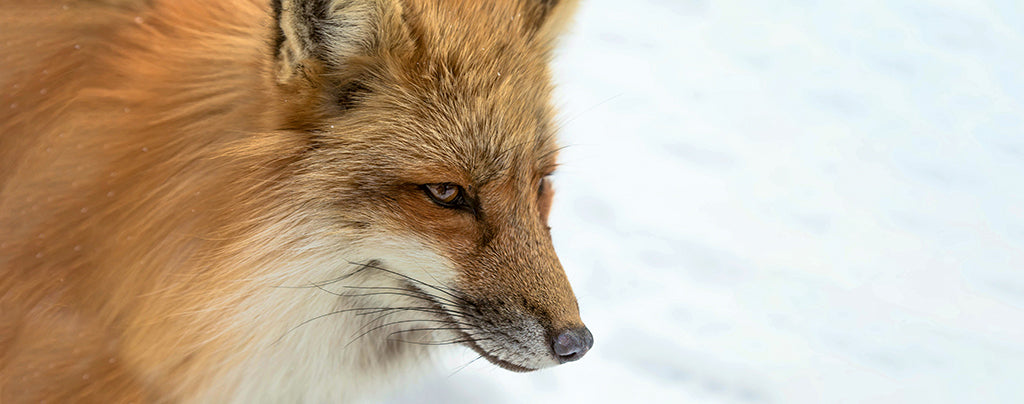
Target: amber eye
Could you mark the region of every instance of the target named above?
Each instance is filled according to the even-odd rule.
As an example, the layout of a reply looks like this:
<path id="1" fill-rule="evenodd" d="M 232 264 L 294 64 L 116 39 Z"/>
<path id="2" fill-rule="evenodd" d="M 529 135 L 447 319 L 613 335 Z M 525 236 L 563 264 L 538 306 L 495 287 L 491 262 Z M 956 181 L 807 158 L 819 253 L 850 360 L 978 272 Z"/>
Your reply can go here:
<path id="1" fill-rule="evenodd" d="M 421 186 L 425 193 L 430 197 L 432 201 L 442 206 L 452 208 L 457 208 L 464 204 L 463 199 L 463 192 L 461 186 L 451 183 L 439 183 L 435 184 L 425 184 Z"/>

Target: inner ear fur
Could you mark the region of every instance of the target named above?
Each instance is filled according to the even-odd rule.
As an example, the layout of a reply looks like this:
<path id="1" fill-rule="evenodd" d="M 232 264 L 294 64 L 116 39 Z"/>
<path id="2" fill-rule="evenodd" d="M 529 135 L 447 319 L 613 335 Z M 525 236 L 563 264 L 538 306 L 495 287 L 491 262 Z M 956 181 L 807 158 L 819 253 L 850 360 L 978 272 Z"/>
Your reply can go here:
<path id="1" fill-rule="evenodd" d="M 272 0 L 271 4 L 277 28 L 274 36 L 275 70 L 276 80 L 287 100 L 284 127 L 301 130 L 318 124 L 323 118 L 356 106 L 368 91 L 367 79 L 375 63 L 381 60 L 382 54 L 399 45 L 408 35 L 401 21 L 401 10 L 398 0 Z"/>
<path id="2" fill-rule="evenodd" d="M 353 71 L 383 48 L 390 46 L 386 42 L 394 38 L 394 31 L 402 29 L 399 18 L 401 11 L 397 0 L 271 0 L 277 27 L 275 45 L 278 84 L 295 85 L 297 81 L 304 81 L 308 84 L 325 84 L 320 76 L 328 75 L 335 79 L 344 80 L 355 79 L 359 74 Z M 339 88 L 353 87 L 347 83 L 336 83 Z"/>

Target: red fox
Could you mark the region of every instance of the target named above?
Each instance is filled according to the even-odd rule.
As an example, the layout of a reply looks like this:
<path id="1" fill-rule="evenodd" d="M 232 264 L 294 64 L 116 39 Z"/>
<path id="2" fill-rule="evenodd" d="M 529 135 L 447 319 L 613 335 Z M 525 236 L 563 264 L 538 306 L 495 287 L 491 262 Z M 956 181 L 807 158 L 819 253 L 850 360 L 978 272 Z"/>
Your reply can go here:
<path id="1" fill-rule="evenodd" d="M 5 0 L 0 11 L 0 402 L 326 402 L 351 400 L 380 389 L 425 361 L 434 345 L 463 344 L 496 365 L 514 371 L 529 371 L 579 359 L 592 347 L 593 337 L 581 320 L 576 299 L 553 248 L 547 223 L 557 151 L 548 64 L 554 44 L 576 6 L 569 0 Z"/>

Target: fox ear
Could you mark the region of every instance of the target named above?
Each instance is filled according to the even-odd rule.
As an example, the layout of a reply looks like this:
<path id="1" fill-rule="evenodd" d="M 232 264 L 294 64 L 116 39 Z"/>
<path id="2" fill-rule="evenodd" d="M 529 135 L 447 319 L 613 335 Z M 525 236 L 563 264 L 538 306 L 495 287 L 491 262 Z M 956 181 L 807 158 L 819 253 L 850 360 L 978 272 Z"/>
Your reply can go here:
<path id="1" fill-rule="evenodd" d="M 525 0 L 528 15 L 526 21 L 527 27 L 536 31 L 535 37 L 542 41 L 553 42 L 565 29 L 570 22 L 579 2 L 578 0 Z"/>
<path id="2" fill-rule="evenodd" d="M 275 44 L 278 83 L 289 83 L 300 77 L 311 78 L 325 71 L 339 71 L 357 57 L 371 55 L 375 49 L 381 46 L 386 26 L 394 22 L 394 18 L 399 12 L 397 2 L 385 0 L 271 0 L 277 26 Z"/>

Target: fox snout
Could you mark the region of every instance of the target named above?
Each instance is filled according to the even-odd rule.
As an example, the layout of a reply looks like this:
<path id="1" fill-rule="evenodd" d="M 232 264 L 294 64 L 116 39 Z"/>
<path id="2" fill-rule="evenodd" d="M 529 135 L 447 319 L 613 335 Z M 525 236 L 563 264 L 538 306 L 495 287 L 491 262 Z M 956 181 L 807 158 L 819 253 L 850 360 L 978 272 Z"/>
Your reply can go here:
<path id="1" fill-rule="evenodd" d="M 542 184 L 535 196 L 530 189 L 517 207 L 503 208 L 501 198 L 509 198 L 499 192 L 484 192 L 480 200 L 490 203 L 490 214 L 483 214 L 476 227 L 496 229 L 497 234 L 481 242 L 477 249 L 459 260 L 466 263 L 459 268 L 458 283 L 466 295 L 465 303 L 458 309 L 465 314 L 463 320 L 472 325 L 466 336 L 473 348 L 493 362 L 511 370 L 528 371 L 580 359 L 593 346 L 593 337 L 582 321 L 575 296 L 555 252 L 546 222 L 547 211 L 551 190 L 547 184 Z"/>
<path id="2" fill-rule="evenodd" d="M 595 339 L 581 319 L 576 298 L 554 251 L 547 228 L 536 208 L 526 214 L 533 220 L 532 226 L 519 223 L 499 224 L 502 220 L 488 216 L 506 217 L 510 216 L 485 213 L 480 220 L 456 220 L 464 226 L 479 231 L 455 232 L 436 232 L 424 229 L 417 244 L 428 250 L 414 256 L 448 256 L 435 262 L 417 261 L 407 268 L 402 263 L 410 260 L 382 260 L 381 264 L 403 274 L 401 279 L 414 295 L 417 308 L 426 300 L 435 308 L 426 311 L 439 315 L 444 326 L 438 328 L 451 331 L 455 335 L 430 337 L 430 341 L 455 341 L 463 343 L 491 362 L 511 371 L 526 372 L 578 360 L 592 348 Z M 480 236 L 481 228 L 504 227 L 494 236 Z"/>
<path id="3" fill-rule="evenodd" d="M 552 314 L 552 309 L 520 296 L 517 303 L 514 296 L 473 301 L 456 309 L 459 313 L 457 321 L 469 325 L 462 332 L 467 344 L 478 353 L 493 363 L 513 371 L 530 371 L 573 361 L 580 359 L 590 350 L 594 342 L 593 336 L 574 309 L 572 315 L 563 317 Z"/>

